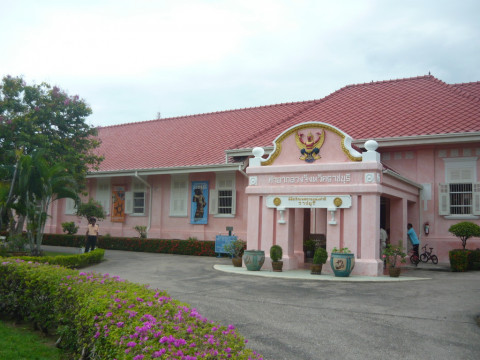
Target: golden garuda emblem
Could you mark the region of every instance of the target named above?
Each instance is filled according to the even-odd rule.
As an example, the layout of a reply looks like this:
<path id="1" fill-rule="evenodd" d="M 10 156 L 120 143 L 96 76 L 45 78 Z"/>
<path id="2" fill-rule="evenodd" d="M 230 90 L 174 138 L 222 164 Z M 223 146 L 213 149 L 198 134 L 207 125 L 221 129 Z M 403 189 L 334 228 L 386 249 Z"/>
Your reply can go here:
<path id="1" fill-rule="evenodd" d="M 325 131 L 321 129 L 321 132 L 316 132 L 317 137 L 316 141 L 314 135 L 310 132 L 308 133 L 306 139 L 304 139 L 304 134 L 299 134 L 297 131 L 295 135 L 297 145 L 300 150 L 301 155 L 299 159 L 310 163 L 322 157 L 319 154 L 321 148 L 324 142 L 325 136 Z"/>

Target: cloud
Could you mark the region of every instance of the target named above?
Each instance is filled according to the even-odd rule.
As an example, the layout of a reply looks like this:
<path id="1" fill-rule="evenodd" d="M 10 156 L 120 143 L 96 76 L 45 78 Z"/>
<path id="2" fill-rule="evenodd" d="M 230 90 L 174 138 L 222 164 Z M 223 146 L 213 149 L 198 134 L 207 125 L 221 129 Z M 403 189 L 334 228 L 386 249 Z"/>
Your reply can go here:
<path id="1" fill-rule="evenodd" d="M 480 49 L 476 45 L 480 30 L 477 18 L 480 7 L 478 1 L 462 0 L 460 4 L 444 1 L 345 0 L 341 1 L 223 0 L 132 1 L 90 0 L 77 1 L 61 0 L 32 1 L 20 0 L 0 5 L 0 68 L 1 74 L 24 75 L 27 81 L 46 81 L 86 98 L 95 111 L 90 121 L 95 124 L 108 124 L 153 119 L 160 110 L 163 116 L 174 116 L 293 101 L 317 99 L 350 84 L 423 75 L 429 72 L 447 82 L 464 82 L 480 80 Z"/>

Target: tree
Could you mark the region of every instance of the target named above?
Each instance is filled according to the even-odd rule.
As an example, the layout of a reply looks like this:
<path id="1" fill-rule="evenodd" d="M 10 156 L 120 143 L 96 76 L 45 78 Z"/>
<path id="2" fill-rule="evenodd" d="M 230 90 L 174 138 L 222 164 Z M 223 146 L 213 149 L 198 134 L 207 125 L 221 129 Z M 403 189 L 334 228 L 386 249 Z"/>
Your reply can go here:
<path id="1" fill-rule="evenodd" d="M 104 210 L 101 204 L 91 198 L 90 198 L 88 202 L 84 203 L 80 203 L 77 207 L 76 215 L 80 217 L 85 217 L 87 220 L 93 217 L 97 219 L 105 219 L 106 215 Z"/>
<path id="2" fill-rule="evenodd" d="M 471 237 L 480 237 L 480 226 L 476 224 L 469 222 L 461 222 L 451 226 L 448 231 L 454 235 L 454 236 L 459 237 L 462 242 L 463 250 L 465 250 L 467 240 Z"/>
<path id="3" fill-rule="evenodd" d="M 66 172 L 75 178 L 77 193 L 85 187 L 85 177 L 88 170 L 97 168 L 103 157 L 96 155 L 94 149 L 99 146 L 99 141 L 96 137 L 96 129 L 86 124 L 85 120 L 91 113 L 90 107 L 76 95 L 72 97 L 57 87 L 44 83 L 37 85 L 27 85 L 21 77 L 5 76 L 0 84 L 0 168 L 0 182 L 10 184 L 9 189 L 13 189 L 17 178 L 14 172 L 19 158 L 18 154 L 25 155 L 31 155 L 39 149 L 43 149 L 43 157 L 50 166 L 57 164 L 64 164 Z M 7 199 L 3 198 L 0 208 L 0 220 L 6 211 L 19 195 L 14 193 L 13 197 Z"/>
<path id="4" fill-rule="evenodd" d="M 21 158 L 19 166 L 19 176 L 17 184 L 14 191 L 18 194 L 16 203 L 13 205 L 17 213 L 26 216 L 27 224 L 27 234 L 29 241 L 32 254 L 36 255 L 40 254 L 44 230 L 47 218 L 47 212 L 50 205 L 55 200 L 68 197 L 77 200 L 76 183 L 74 177 L 66 171 L 66 167 L 59 164 L 51 166 L 43 156 L 42 151 L 38 151 L 31 155 L 25 155 Z"/>

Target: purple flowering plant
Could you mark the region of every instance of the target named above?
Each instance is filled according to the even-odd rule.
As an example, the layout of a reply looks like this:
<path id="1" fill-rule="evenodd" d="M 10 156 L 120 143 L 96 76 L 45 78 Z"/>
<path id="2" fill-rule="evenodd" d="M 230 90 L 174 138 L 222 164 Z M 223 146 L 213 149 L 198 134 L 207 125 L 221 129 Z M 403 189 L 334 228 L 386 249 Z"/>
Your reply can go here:
<path id="1" fill-rule="evenodd" d="M 167 293 L 123 280 L 116 276 L 104 275 L 88 272 L 82 272 L 37 263 L 15 262 L 10 260 L 0 263 L 0 279 L 29 278 L 23 284 L 34 284 L 36 291 L 44 292 L 42 299 L 50 299 L 47 305 L 42 301 L 43 306 L 38 321 L 48 322 L 62 338 L 61 345 L 75 354 L 89 354 L 91 358 L 114 359 L 181 359 L 185 360 L 208 359 L 262 359 L 262 357 L 246 347 L 246 341 L 235 329 L 233 325 L 221 326 L 208 320 L 195 309 L 170 297 Z M 15 291 L 6 281 L 0 280 L 0 294 L 6 290 Z M 37 309 L 39 304 L 31 304 L 32 299 L 24 299 L 28 303 L 21 305 Z M 40 282 L 48 285 L 41 287 Z M 27 316 L 32 319 L 32 313 Z M 13 286 L 18 286 L 18 281 Z"/>

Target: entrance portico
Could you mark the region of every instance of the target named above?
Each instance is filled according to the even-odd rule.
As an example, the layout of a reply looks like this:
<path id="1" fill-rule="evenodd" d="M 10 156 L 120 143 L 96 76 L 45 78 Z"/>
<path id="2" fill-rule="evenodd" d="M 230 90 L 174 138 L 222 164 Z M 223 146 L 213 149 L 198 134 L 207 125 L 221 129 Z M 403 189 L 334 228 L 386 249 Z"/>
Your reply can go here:
<path id="1" fill-rule="evenodd" d="M 351 147 L 351 138 L 340 130 L 325 123 L 312 122 L 301 124 L 286 130 L 275 139 L 273 151 L 267 159 L 263 158 L 263 148 L 254 148 L 254 156 L 247 171 L 249 182 L 246 192 L 248 196 L 247 249 L 265 249 L 267 260 L 264 267 L 269 267 L 268 255 L 271 246 L 278 243 L 283 249 L 284 270 L 303 268 L 304 209 L 324 209 L 315 211 L 314 222 L 324 222 L 316 225 L 325 230 L 327 253 L 331 253 L 332 249 L 346 247 L 355 255 L 355 267 L 352 274 L 376 276 L 383 272 L 383 263 L 380 259 L 380 196 L 390 197 L 391 234 L 405 240 L 406 224 L 415 211 L 409 204 L 417 204 L 420 186 L 383 167 L 376 149 L 377 145 L 373 140 L 366 143 L 366 152 L 361 153 Z M 329 265 L 321 271 L 330 272 Z"/>

